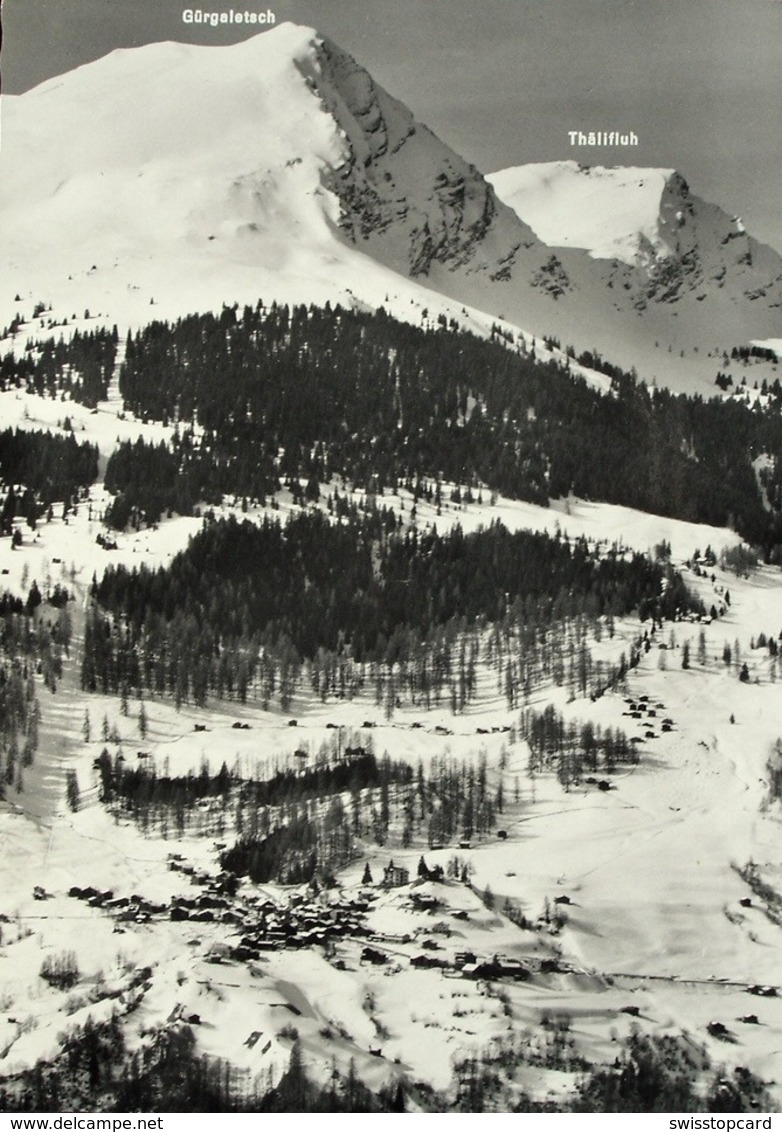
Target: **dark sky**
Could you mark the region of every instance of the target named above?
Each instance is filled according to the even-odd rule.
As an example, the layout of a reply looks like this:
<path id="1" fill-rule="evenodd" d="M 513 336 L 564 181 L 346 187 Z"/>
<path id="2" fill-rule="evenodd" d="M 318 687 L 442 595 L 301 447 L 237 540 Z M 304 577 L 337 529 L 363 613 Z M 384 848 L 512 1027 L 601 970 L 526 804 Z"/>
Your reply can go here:
<path id="1" fill-rule="evenodd" d="M 278 23 L 288 19 L 313 26 L 337 41 L 449 144 L 485 172 L 524 162 L 574 158 L 591 163 L 656 165 L 679 168 L 696 193 L 742 216 L 752 233 L 782 249 L 782 124 L 782 0 L 271 0 Z M 187 26 L 182 20 L 183 9 L 198 4 L 175 0 L 3 0 L 3 92 L 16 93 L 111 50 L 166 39 L 219 44 L 240 38 L 250 30 Z M 642 143 L 634 150 L 572 149 L 566 131 L 575 129 L 634 130 Z M 267 5 L 239 0 L 205 0 L 202 10 L 266 10 Z"/>

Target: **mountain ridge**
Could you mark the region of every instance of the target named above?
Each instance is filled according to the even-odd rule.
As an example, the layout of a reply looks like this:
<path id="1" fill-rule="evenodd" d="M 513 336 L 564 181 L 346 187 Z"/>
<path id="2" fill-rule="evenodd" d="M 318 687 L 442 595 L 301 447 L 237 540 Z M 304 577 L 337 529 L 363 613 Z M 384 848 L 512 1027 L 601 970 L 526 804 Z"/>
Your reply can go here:
<path id="1" fill-rule="evenodd" d="M 379 256 L 384 252 L 377 237 L 402 224 L 404 249 L 386 252 L 388 260 L 414 277 L 426 275 L 435 262 L 487 272 L 498 271 L 497 262 L 511 264 L 521 244 L 534 248 L 539 242 L 530 229 L 502 204 L 485 178 L 441 141 L 399 101 L 374 82 L 370 74 L 328 38 L 322 38 L 316 50 L 317 65 L 306 76 L 344 135 L 348 151 L 345 164 L 327 173 L 327 181 L 342 203 L 341 227 L 354 242 L 365 241 Z"/>
<path id="2" fill-rule="evenodd" d="M 17 293 L 52 308 L 51 323 L 81 317 L 81 309 L 122 326 L 255 299 L 389 305 L 398 317 L 419 319 L 425 309 L 451 317 L 468 307 L 475 326 L 498 320 L 600 353 L 649 380 L 685 389 L 713 383 L 718 357 L 737 344 L 779 335 L 782 300 L 782 257 L 725 223 L 726 213 L 693 197 L 680 174 L 671 175 L 665 208 L 679 251 L 664 256 L 660 226 L 637 261 L 597 259 L 582 247 L 545 242 L 480 172 L 448 147 L 346 52 L 312 29 L 284 23 L 270 31 L 222 48 L 165 43 L 118 51 L 5 102 L 0 214 L 9 235 L 3 257 L 7 289 L 0 297 L 0 326 L 18 315 Z M 137 111 L 143 103 L 160 108 L 152 123 Z"/>
<path id="3" fill-rule="evenodd" d="M 564 161 L 512 167 L 488 176 L 498 194 L 549 245 L 581 248 L 594 259 L 613 260 L 646 272 L 650 284 L 648 297 L 669 298 L 660 282 L 660 268 L 667 262 L 680 262 L 689 272 L 691 286 L 710 279 L 720 285 L 730 270 L 757 265 L 768 274 L 773 306 L 781 303 L 782 260 L 774 249 L 752 238 L 738 216 L 731 217 L 717 205 L 706 202 L 693 193 L 684 177 L 677 170 L 626 166 L 603 167 Z M 710 261 L 702 264 L 704 250 L 712 246 Z M 757 281 L 745 295 L 757 295 Z M 731 250 L 715 256 L 715 246 Z"/>

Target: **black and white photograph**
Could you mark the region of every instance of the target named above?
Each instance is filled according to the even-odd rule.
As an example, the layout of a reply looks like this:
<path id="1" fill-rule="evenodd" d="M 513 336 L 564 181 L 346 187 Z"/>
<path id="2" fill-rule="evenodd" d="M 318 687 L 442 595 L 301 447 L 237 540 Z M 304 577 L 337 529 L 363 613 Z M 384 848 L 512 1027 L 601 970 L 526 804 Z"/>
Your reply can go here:
<path id="1" fill-rule="evenodd" d="M 0 1114 L 141 1114 L 122 1127 L 169 1129 L 159 1114 L 531 1114 L 536 1128 L 564 1114 L 679 1114 L 658 1127 L 769 1129 L 782 1101 L 782 2 L 775 0 L 226 0 L 3 0 L 0 111 Z"/>

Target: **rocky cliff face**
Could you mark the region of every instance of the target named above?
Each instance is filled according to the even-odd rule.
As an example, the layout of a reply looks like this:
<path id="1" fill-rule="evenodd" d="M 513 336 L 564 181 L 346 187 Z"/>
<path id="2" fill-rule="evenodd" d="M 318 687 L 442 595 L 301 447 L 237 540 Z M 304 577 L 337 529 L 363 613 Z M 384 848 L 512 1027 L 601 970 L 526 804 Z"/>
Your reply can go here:
<path id="1" fill-rule="evenodd" d="M 484 177 L 414 119 L 409 110 L 380 87 L 362 66 L 326 38 L 319 43 L 313 58 L 298 63 L 308 83 L 339 127 L 345 141 L 345 163 L 325 172 L 327 186 L 338 196 L 341 206 L 340 227 L 348 238 L 382 260 L 414 276 L 428 276 L 434 264 L 481 273 L 493 279 L 507 278 L 521 248 L 531 249 L 540 244 L 529 228 L 501 203 Z"/>
<path id="2" fill-rule="evenodd" d="M 569 162 L 556 163 L 555 183 L 562 173 L 571 184 L 559 202 L 558 222 L 565 227 L 538 226 L 519 204 L 450 149 L 387 92 L 356 61 L 327 39 L 318 39 L 311 56 L 296 63 L 342 137 L 342 161 L 324 168 L 324 183 L 339 201 L 339 228 L 343 238 L 378 261 L 457 300 L 502 315 L 538 333 L 552 332 L 582 345 L 587 342 L 631 365 L 633 357 L 653 363 L 655 380 L 673 381 L 670 361 L 659 369 L 659 341 L 668 341 L 679 357 L 700 355 L 699 367 L 705 376 L 710 366 L 702 358 L 723 338 L 728 345 L 775 333 L 782 303 L 782 258 L 750 237 L 739 220 L 695 196 L 676 170 L 591 170 Z M 588 228 L 591 215 L 605 229 L 599 252 L 572 231 Z M 537 201 L 545 209 L 545 191 Z"/>
<path id="3" fill-rule="evenodd" d="M 716 205 L 705 202 L 691 193 L 688 184 L 678 172 L 668 179 L 660 203 L 660 237 L 665 249 L 648 263 L 648 280 L 638 293 L 653 301 L 675 303 L 689 294 L 702 303 L 712 290 L 724 290 L 736 303 L 762 301 L 769 307 L 782 306 L 782 257 L 749 235 L 738 217 L 731 217 Z"/>

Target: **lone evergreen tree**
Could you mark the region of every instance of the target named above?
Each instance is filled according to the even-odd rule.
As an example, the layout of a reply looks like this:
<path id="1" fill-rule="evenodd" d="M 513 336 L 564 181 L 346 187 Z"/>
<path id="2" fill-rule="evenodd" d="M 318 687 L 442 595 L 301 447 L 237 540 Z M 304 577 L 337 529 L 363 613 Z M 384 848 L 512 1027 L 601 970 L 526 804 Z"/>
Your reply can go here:
<path id="1" fill-rule="evenodd" d="M 80 799 L 80 795 L 76 773 L 73 769 L 66 771 L 66 799 L 69 809 L 75 812 L 79 809 Z"/>

